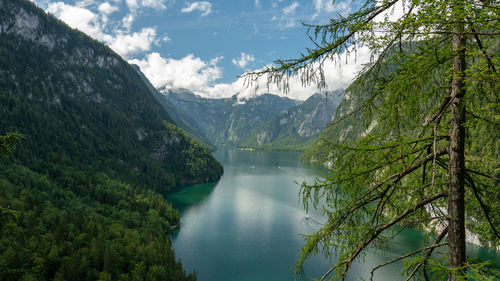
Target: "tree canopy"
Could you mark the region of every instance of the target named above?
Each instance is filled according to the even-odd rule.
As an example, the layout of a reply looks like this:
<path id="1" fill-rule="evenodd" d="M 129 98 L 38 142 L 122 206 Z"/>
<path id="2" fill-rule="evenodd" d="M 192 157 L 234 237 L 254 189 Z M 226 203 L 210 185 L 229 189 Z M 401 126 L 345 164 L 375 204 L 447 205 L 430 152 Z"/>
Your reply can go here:
<path id="1" fill-rule="evenodd" d="M 405 259 L 404 275 L 406 280 L 414 278 L 455 280 L 491 278 L 493 264 L 475 263 L 466 257 L 465 229 L 483 231 L 483 242 L 491 247 L 500 245 L 498 228 L 500 224 L 498 198 L 500 193 L 498 160 L 500 113 L 499 106 L 500 78 L 498 71 L 500 56 L 498 45 L 500 7 L 497 1 L 391 0 L 376 1 L 366 0 L 351 14 L 334 18 L 324 25 L 307 25 L 316 48 L 309 49 L 297 59 L 276 61 L 276 65 L 257 73 L 249 73 L 248 77 L 253 80 L 265 75 L 270 83 L 277 83 L 287 90 L 289 76 L 299 75 L 304 84 L 315 83 L 321 88 L 326 88 L 323 66 L 327 60 L 338 60 L 338 54 L 345 52 L 354 56 L 360 47 L 369 47 L 373 58 L 344 92 L 349 105 L 330 123 L 330 130 L 362 121 L 364 130 L 343 140 L 323 138 L 331 165 L 329 175 L 312 185 L 303 184 L 300 195 L 306 209 L 313 207 L 321 209 L 328 221 L 318 231 L 308 236 L 300 258 L 296 265 L 296 272 L 300 273 L 304 260 L 319 251 L 328 256 L 336 255 L 337 261 L 321 278 L 344 279 L 353 263 L 361 258 L 368 247 L 386 245 L 403 228 L 411 227 L 438 231 L 437 236 L 430 236 L 421 249 L 382 264 L 372 269 L 372 278 L 378 268 Z"/>

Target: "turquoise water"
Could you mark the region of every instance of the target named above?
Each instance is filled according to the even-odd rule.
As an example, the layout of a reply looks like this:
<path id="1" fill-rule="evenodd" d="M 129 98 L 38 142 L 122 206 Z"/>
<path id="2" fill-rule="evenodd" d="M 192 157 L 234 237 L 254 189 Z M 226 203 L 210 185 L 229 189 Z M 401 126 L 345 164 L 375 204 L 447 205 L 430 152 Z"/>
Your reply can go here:
<path id="1" fill-rule="evenodd" d="M 225 173 L 219 182 L 211 184 L 201 184 L 183 188 L 168 197 L 181 213 L 182 226 L 172 234 L 172 241 L 176 254 L 187 271 L 196 270 L 200 281 L 250 280 L 255 281 L 268 281 L 295 280 L 292 268 L 297 259 L 303 240 L 300 234 L 309 234 L 320 226 L 317 222 L 324 221 L 318 213 L 309 213 L 310 219 L 305 219 L 305 213 L 298 199 L 299 186 L 295 182 L 313 182 L 315 178 L 326 174 L 326 169 L 320 166 L 301 163 L 299 159 L 300 154 L 293 152 L 260 152 L 220 150 L 215 153 L 215 157 L 224 165 Z M 376 265 L 399 256 L 411 250 L 418 249 L 424 236 L 421 232 L 414 230 L 407 230 L 391 243 L 388 251 L 371 249 L 363 259 L 352 267 L 348 280 L 360 280 L 360 277 L 368 277 L 370 269 Z M 313 277 L 321 277 L 333 263 L 319 255 L 308 260 L 305 267 L 305 279 L 309 281 Z M 376 272 L 374 280 L 400 280 L 402 264 L 395 264 Z M 500 254 L 487 249 L 470 245 L 469 254 L 482 257 L 495 256 L 500 262 Z"/>

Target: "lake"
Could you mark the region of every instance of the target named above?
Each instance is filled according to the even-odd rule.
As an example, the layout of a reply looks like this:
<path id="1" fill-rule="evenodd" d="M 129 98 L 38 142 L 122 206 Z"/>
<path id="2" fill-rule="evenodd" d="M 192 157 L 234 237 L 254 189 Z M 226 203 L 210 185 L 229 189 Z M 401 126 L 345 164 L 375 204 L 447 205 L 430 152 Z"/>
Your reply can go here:
<path id="1" fill-rule="evenodd" d="M 308 220 L 298 198 L 299 187 L 296 182 L 314 182 L 315 178 L 326 174 L 326 169 L 321 166 L 299 162 L 300 152 L 241 151 L 229 150 L 218 150 L 213 155 L 224 165 L 225 173 L 219 182 L 211 184 L 200 184 L 182 188 L 168 196 L 173 205 L 180 210 L 182 223 L 180 228 L 173 232 L 172 241 L 177 257 L 181 259 L 184 268 L 189 272 L 196 270 L 199 281 L 247 281 L 269 281 L 294 280 L 293 265 L 297 260 L 303 240 L 300 234 L 307 234 L 319 228 L 324 220 L 318 213 L 310 212 Z M 378 264 L 397 257 L 409 251 L 418 249 L 425 233 L 416 230 L 408 229 L 390 243 L 390 248 L 386 251 L 370 249 L 362 261 L 353 265 L 348 280 L 356 280 L 368 276 L 371 268 Z M 309 281 L 313 277 L 321 277 L 334 263 L 319 255 L 308 260 L 305 267 L 305 279 Z M 398 263 L 377 271 L 374 280 L 400 280 L 402 264 Z M 495 257 L 500 262 L 500 254 L 487 248 L 468 245 L 470 255 L 485 257 Z"/>

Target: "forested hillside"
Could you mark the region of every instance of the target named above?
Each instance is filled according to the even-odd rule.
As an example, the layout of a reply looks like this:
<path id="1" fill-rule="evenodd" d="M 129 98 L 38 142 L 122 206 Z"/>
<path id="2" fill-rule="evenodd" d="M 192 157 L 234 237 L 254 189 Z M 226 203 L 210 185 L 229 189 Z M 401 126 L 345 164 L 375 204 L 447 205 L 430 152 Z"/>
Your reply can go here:
<path id="1" fill-rule="evenodd" d="M 202 132 L 211 142 L 220 147 L 232 147 L 241 145 L 249 136 L 250 130 L 263 123 L 273 116 L 297 104 L 297 101 L 269 94 L 248 98 L 241 98 L 236 94 L 230 98 L 212 99 L 204 98 L 196 95 L 188 90 L 180 89 L 176 90 L 169 90 L 165 94 L 169 101 L 186 112 L 195 119 Z"/>
<path id="2" fill-rule="evenodd" d="M 140 70 L 138 66 L 132 65 L 138 73 L 148 87 L 152 94 L 157 100 L 164 108 L 169 114 L 177 126 L 198 142 L 203 145 L 211 151 L 215 151 L 216 147 L 202 134 L 197 122 L 186 112 L 179 107 L 174 106 L 166 97 L 165 95 L 161 93 L 156 89 L 154 87 Z"/>
<path id="3" fill-rule="evenodd" d="M 258 146 L 266 148 L 280 148 L 297 149 L 302 150 L 313 142 L 331 120 L 334 112 L 338 105 L 340 98 L 338 91 L 326 94 L 322 94 L 316 93 L 300 104 L 286 110 L 282 113 L 274 116 L 261 125 L 251 129 L 249 136 L 242 144 L 244 146 Z"/>
<path id="4" fill-rule="evenodd" d="M 327 164 L 329 160 L 329 151 L 335 147 L 334 144 L 341 144 L 344 140 L 351 139 L 356 139 L 364 133 L 365 131 L 372 130 L 376 124 L 367 124 L 362 118 L 362 114 L 358 112 L 352 114 L 347 122 L 337 122 L 344 116 L 351 113 L 356 107 L 362 105 L 370 95 L 359 93 L 345 93 L 334 113 L 332 120 L 325 128 L 319 137 L 309 146 L 307 148 L 301 156 L 302 161 L 311 162 L 316 162 L 324 164 Z"/>
<path id="5" fill-rule="evenodd" d="M 212 156 L 173 125 L 170 116 L 156 100 L 135 70 L 107 47 L 68 27 L 25 1 L 2 1 L 1 17 L 0 76 L 0 98 L 3 109 L 0 124 L 0 132 L 18 132 L 25 135 L 25 139 L 17 151 L 17 158 L 34 170 L 50 174 L 57 173 L 57 168 L 51 169 L 51 163 L 80 169 L 104 172 L 113 177 L 139 184 L 160 191 L 167 191 L 179 184 L 217 180 L 223 169 Z"/>
<path id="6" fill-rule="evenodd" d="M 222 167 L 203 146 L 194 141 L 172 123 L 172 119 L 154 97 L 135 70 L 107 47 L 48 15 L 29 1 L 0 0 L 0 136 L 14 131 L 22 135 L 15 150 L 6 155 L 10 149 L 0 149 L 0 280 L 195 280 L 195 276 L 185 274 L 180 263 L 176 261 L 166 234 L 179 220 L 178 214 L 161 194 L 179 185 L 218 180 L 223 172 Z"/>
<path id="7" fill-rule="evenodd" d="M 325 126 L 331 119 L 339 100 L 338 92 L 323 94 L 315 94 L 304 102 L 269 94 L 246 98 L 240 97 L 236 94 L 229 98 L 213 99 L 203 98 L 185 89 L 167 90 L 164 95 L 175 107 L 185 112 L 196 121 L 191 127 L 197 127 L 199 131 L 218 147 L 250 147 L 264 149 L 303 149 L 321 133 Z"/>
<path id="8" fill-rule="evenodd" d="M 301 161 L 321 163 L 329 167 L 340 153 L 361 143 L 365 148 L 367 152 L 376 144 L 375 137 L 387 137 L 387 129 L 379 124 L 380 112 L 377 106 L 367 106 L 373 98 L 375 80 L 370 82 L 370 78 L 366 77 L 364 86 L 349 90 L 345 94 L 334 114 L 333 119 L 320 136 L 306 150 L 301 156 Z M 468 169 L 488 171 L 484 174 L 494 175 L 488 183 L 481 183 L 482 193 L 494 225 L 500 225 L 500 205 L 496 204 L 500 201 L 500 189 L 498 182 L 490 181 L 500 176 L 500 170 L 498 164 L 494 159 L 500 159 L 499 143 L 500 135 L 498 128 L 498 115 L 494 109 L 495 102 L 490 107 L 479 109 L 483 116 L 476 116 L 468 121 L 467 127 L 470 137 L 467 143 Z M 475 244 L 498 247 L 500 242 L 495 235 L 482 211 L 480 204 L 469 193 L 467 211 L 467 241 Z M 436 104 L 428 103 L 420 103 L 419 108 L 423 111 L 429 111 Z M 412 128 L 406 124 L 401 125 L 408 131 Z M 435 229 L 436 224 L 432 224 L 425 229 Z M 448 121 L 450 117 L 444 115 L 443 120 Z M 483 91 L 491 93 L 491 89 L 483 89 Z M 484 100 L 477 102 L 484 102 L 488 99 L 484 96 Z M 387 73 L 392 73 L 393 68 Z M 361 109 L 366 109 L 365 113 Z M 448 133 L 443 130 L 443 134 Z"/>

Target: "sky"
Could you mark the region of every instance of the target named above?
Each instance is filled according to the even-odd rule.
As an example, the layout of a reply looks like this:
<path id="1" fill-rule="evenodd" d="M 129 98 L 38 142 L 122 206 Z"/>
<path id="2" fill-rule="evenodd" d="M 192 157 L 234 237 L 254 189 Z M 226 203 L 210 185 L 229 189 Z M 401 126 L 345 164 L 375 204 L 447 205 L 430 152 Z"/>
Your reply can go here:
<path id="1" fill-rule="evenodd" d="M 243 96 L 258 95 L 267 92 L 302 100 L 319 91 L 314 85 L 303 86 L 299 79 L 290 79 L 290 91 L 286 93 L 280 91 L 276 85 L 268 85 L 265 78 L 248 86 L 240 76 L 249 71 L 259 70 L 279 59 L 297 58 L 308 48 L 314 47 L 307 35 L 307 29 L 301 23 L 324 24 L 330 18 L 348 14 L 354 8 L 350 0 L 339 0 L 332 4 L 331 0 L 221 0 L 199 1 L 164 0 L 32 0 L 40 7 L 75 28 L 106 44 L 130 63 L 137 64 L 153 85 L 161 91 L 176 88 L 186 88 L 201 96 L 214 98 L 229 97 L 237 93 Z M 368 61 L 370 56 L 367 49 L 361 47 L 354 58 L 353 54 L 346 59 L 345 54 L 341 54 L 339 61 L 325 64 L 325 70 L 328 91 L 343 89 L 351 82 L 363 64 Z"/>

